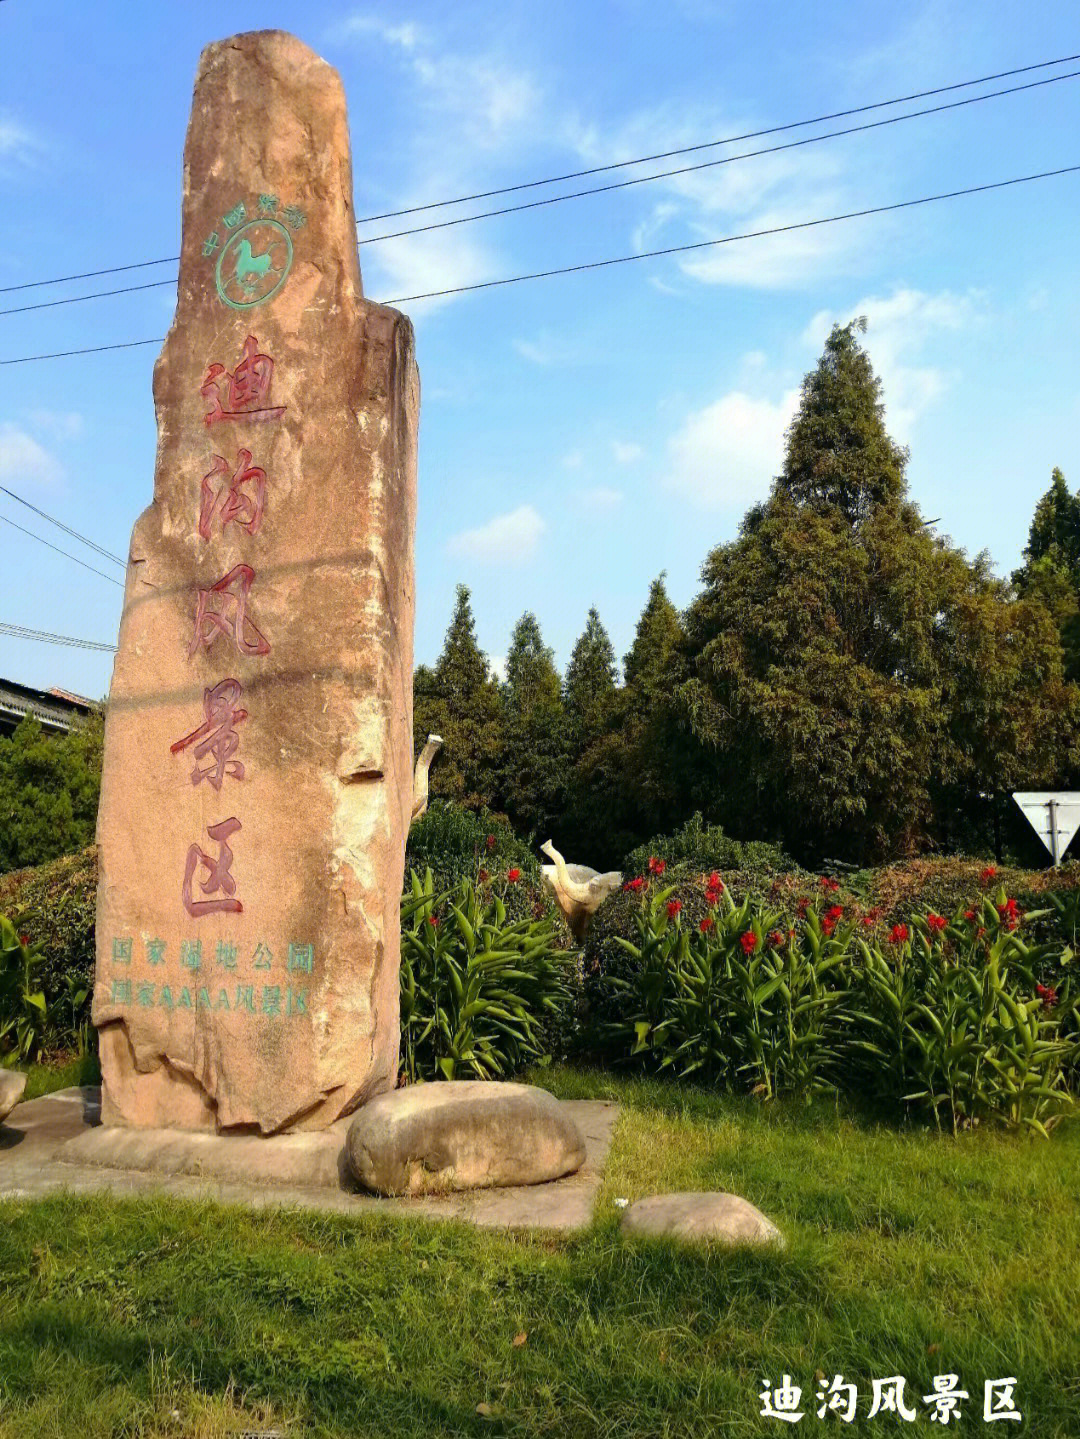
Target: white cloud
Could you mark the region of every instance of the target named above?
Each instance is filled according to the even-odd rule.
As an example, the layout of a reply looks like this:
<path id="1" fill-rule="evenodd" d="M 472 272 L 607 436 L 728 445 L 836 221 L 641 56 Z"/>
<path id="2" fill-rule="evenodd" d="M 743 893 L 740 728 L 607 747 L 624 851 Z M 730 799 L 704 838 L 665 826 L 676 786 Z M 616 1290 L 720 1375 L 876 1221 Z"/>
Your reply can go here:
<path id="1" fill-rule="evenodd" d="M 6 114 L 0 114 L 0 167 L 7 161 L 23 165 L 28 165 L 38 158 L 43 147 L 40 141 L 24 126 Z"/>
<path id="2" fill-rule="evenodd" d="M 618 464 L 631 464 L 640 459 L 643 453 L 642 445 L 635 443 L 626 443 L 618 441 L 612 441 L 613 456 Z"/>
<path id="3" fill-rule="evenodd" d="M 901 287 L 888 296 L 862 298 L 843 315 L 820 310 L 803 332 L 803 343 L 819 352 L 833 324 L 846 322 L 854 316 L 866 315 L 869 329 L 863 339 L 876 374 L 881 378 L 890 431 L 903 437 L 908 434 L 922 412 L 943 395 L 952 377 L 947 367 L 919 362 L 928 346 L 949 334 L 959 334 L 979 324 L 985 313 L 985 298 L 975 290 L 959 295 L 946 290 L 934 294 Z"/>
<path id="4" fill-rule="evenodd" d="M 581 469 L 584 464 L 584 455 L 580 449 L 575 449 L 564 455 L 561 462 L 564 468 L 574 470 Z"/>
<path id="5" fill-rule="evenodd" d="M 489 668 L 494 679 L 501 683 L 505 683 L 506 679 L 506 655 L 489 656 Z"/>
<path id="6" fill-rule="evenodd" d="M 33 427 L 57 439 L 67 439 L 79 436 L 83 430 L 83 416 L 77 412 L 61 412 L 44 409 L 35 409 L 29 413 L 28 420 Z"/>
<path id="7" fill-rule="evenodd" d="M 447 551 L 450 555 L 483 563 L 517 563 L 531 558 L 535 553 L 541 539 L 547 529 L 546 523 L 532 505 L 524 505 L 513 511 L 494 518 L 482 526 L 462 532 L 448 540 Z"/>
<path id="8" fill-rule="evenodd" d="M 398 302 L 414 295 L 423 295 L 482 282 L 493 275 L 497 266 L 483 244 L 464 232 L 450 230 L 400 238 L 368 248 L 361 243 L 360 259 L 364 280 L 365 293 L 384 302 Z M 409 304 L 409 315 L 443 306 L 455 297 L 443 296 Z"/>
<path id="9" fill-rule="evenodd" d="M 31 435 L 15 423 L 3 422 L 0 426 L 0 479 L 16 482 L 31 481 L 44 486 L 54 485 L 62 479 L 64 471 L 60 462 Z"/>
<path id="10" fill-rule="evenodd" d="M 612 487 L 598 486 L 582 492 L 574 497 L 574 504 L 594 514 L 610 513 L 622 505 L 624 497 L 623 492 Z"/>
<path id="11" fill-rule="evenodd" d="M 750 505 L 764 498 L 781 466 L 785 431 L 797 408 L 799 391 L 792 389 L 776 402 L 734 390 L 701 409 L 690 413 L 669 443 L 666 485 L 685 497 L 710 509 L 744 512 Z"/>
<path id="12" fill-rule="evenodd" d="M 569 366 L 581 364 L 584 357 L 580 346 L 570 341 L 564 336 L 553 333 L 547 330 L 542 330 L 535 340 L 513 339 L 512 346 L 521 357 L 541 367 L 560 366 Z"/>
<path id="13" fill-rule="evenodd" d="M 768 147 L 768 142 L 744 141 L 734 150 L 708 150 L 655 162 L 655 179 L 629 195 L 640 194 L 649 208 L 632 229 L 632 242 L 638 252 L 673 245 L 710 241 L 728 235 L 775 229 L 855 208 L 852 200 L 863 188 L 852 153 L 812 148 L 772 154 L 750 154 Z M 868 220 L 857 231 L 845 226 L 824 226 L 720 245 L 671 261 L 678 271 L 697 282 L 770 288 L 803 287 L 850 264 L 869 242 Z M 713 109 L 669 105 L 642 111 L 604 136 L 595 125 L 572 127 L 569 138 L 588 164 L 619 163 L 645 153 L 671 151 L 701 143 L 702 136 L 747 133 L 759 128 L 756 117 L 725 117 Z M 690 173 L 663 173 L 682 168 Z"/>
<path id="14" fill-rule="evenodd" d="M 373 36 L 386 44 L 399 47 L 407 52 L 415 49 L 424 33 L 421 27 L 412 21 L 394 25 L 377 16 L 359 13 L 346 18 L 333 27 L 331 34 L 333 39 L 340 41 L 359 36 Z"/>

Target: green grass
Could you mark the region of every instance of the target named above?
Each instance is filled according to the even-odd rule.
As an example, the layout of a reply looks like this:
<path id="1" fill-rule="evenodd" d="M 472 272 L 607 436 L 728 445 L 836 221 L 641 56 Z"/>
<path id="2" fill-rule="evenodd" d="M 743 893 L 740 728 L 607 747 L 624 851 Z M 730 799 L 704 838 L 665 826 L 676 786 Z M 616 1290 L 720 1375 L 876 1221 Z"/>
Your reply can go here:
<path id="1" fill-rule="evenodd" d="M 16 1067 L 24 1069 L 28 1076 L 22 1100 L 28 1101 L 67 1087 L 98 1084 L 100 1078 L 100 1070 L 96 1054 L 91 1051 L 82 1055 Z"/>
<path id="2" fill-rule="evenodd" d="M 924 1130 L 899 1131 L 823 1107 L 767 1106 L 559 1068 L 532 1076 L 566 1097 L 611 1096 L 624 1106 L 591 1232 L 577 1238 L 511 1237 L 413 1221 L 245 1211 L 162 1199 L 137 1203 L 81 1197 L 0 1206 L 0 1436 L 214 1436 L 273 1427 L 292 1435 L 428 1436 L 514 1435 L 702 1439 L 810 1432 L 937 1433 L 923 1416 L 911 1427 L 864 1418 L 871 1377 L 906 1374 L 909 1396 L 928 1393 L 933 1375 L 955 1370 L 972 1396 L 959 1430 L 982 1432 L 982 1380 L 1016 1374 L 1023 1435 L 1073 1439 L 1080 1431 L 1080 1214 L 1080 1126 L 1062 1126 L 1050 1144 L 992 1131 L 947 1138 Z M 614 1198 L 693 1187 L 734 1190 L 765 1209 L 789 1237 L 786 1252 L 702 1252 L 620 1241 Z M 857 1381 L 863 1398 L 851 1430 L 814 1415 L 815 1370 Z M 806 1418 L 798 1428 L 758 1417 L 760 1381 L 786 1371 L 803 1384 Z"/>

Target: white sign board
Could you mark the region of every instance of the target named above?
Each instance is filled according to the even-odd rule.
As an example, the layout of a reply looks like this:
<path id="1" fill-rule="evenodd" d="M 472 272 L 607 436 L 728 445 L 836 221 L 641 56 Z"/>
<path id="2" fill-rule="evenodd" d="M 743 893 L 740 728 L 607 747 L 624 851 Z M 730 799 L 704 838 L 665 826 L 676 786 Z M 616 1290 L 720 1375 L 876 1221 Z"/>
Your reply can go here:
<path id="1" fill-rule="evenodd" d="M 1055 866 L 1059 864 L 1061 858 L 1080 825 L 1080 792 L 1014 792 L 1013 797 L 1050 853 Z"/>

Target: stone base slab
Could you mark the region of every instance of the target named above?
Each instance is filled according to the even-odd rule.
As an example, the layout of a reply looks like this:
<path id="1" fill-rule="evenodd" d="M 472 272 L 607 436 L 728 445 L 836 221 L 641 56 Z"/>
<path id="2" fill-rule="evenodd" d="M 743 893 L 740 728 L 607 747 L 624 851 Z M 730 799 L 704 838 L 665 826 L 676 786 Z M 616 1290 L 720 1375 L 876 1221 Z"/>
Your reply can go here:
<path id="1" fill-rule="evenodd" d="M 108 1192 L 120 1198 L 165 1194 L 188 1199 L 207 1199 L 254 1208 L 296 1208 L 360 1216 L 374 1214 L 458 1221 L 488 1228 L 533 1228 L 565 1232 L 589 1227 L 619 1108 L 609 1101 L 563 1101 L 586 1141 L 586 1162 L 577 1173 L 551 1183 L 411 1198 L 382 1198 L 351 1191 L 342 1158 L 347 1118 L 324 1131 L 270 1137 L 221 1135 L 185 1131 L 120 1129 L 100 1126 L 100 1094 L 95 1088 L 73 1088 L 17 1105 L 0 1129 L 0 1199 L 37 1199 L 56 1192 L 89 1193 Z"/>

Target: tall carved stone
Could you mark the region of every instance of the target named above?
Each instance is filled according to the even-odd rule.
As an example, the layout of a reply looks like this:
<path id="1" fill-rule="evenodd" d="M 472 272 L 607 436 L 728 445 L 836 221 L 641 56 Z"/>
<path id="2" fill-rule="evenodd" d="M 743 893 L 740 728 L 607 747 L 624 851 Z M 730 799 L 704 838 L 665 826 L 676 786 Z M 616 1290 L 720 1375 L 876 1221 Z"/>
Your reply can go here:
<path id="1" fill-rule="evenodd" d="M 176 315 L 153 376 L 159 435 L 153 500 L 133 531 L 120 636 L 109 701 L 98 839 L 100 854 L 94 1020 L 100 1031 L 104 1124 L 273 1131 L 322 1127 L 395 1082 L 398 1041 L 399 900 L 412 794 L 411 710 L 416 446 L 419 394 L 411 325 L 400 313 L 362 299 L 345 103 L 339 75 L 299 41 L 281 32 L 258 32 L 211 45 L 201 55 L 185 151 L 182 250 Z"/>

